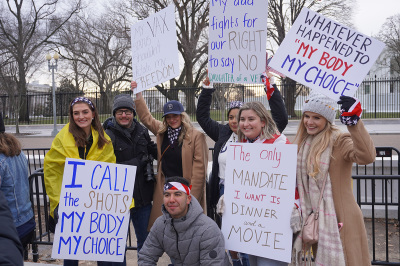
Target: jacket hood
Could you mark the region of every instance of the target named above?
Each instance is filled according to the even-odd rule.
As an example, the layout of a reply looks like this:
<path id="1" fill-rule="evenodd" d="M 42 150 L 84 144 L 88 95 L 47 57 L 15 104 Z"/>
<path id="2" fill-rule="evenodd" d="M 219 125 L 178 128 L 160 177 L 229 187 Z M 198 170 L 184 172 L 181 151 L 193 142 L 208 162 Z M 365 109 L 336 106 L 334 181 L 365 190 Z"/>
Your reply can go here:
<path id="1" fill-rule="evenodd" d="M 115 127 L 114 125 L 113 118 L 114 117 L 110 117 L 108 118 L 104 121 L 103 126 L 104 130 L 109 129 Z"/>

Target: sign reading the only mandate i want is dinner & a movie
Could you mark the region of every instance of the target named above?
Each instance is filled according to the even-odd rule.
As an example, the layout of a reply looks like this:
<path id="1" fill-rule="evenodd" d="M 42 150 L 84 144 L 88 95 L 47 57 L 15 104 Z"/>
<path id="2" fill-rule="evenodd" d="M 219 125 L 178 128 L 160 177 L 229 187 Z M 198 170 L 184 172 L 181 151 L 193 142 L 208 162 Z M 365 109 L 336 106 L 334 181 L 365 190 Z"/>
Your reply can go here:
<path id="1" fill-rule="evenodd" d="M 385 44 L 377 40 L 323 16 L 304 7 L 287 35 L 269 64 L 273 68 L 300 83 L 333 99 L 338 100 L 341 95 L 349 96 L 353 96 L 363 80 L 383 49 Z"/>
<path id="2" fill-rule="evenodd" d="M 124 258 L 131 203 L 136 172 L 136 166 L 108 163 L 95 161 L 67 158 L 65 165 L 58 212 L 59 218 L 54 237 L 52 253 L 52 258 L 82 260 L 122 262 Z"/>
<path id="3" fill-rule="evenodd" d="M 225 210 L 222 219 L 222 230 L 225 240 L 226 249 L 286 262 L 290 262 L 292 246 L 292 231 L 290 227 L 290 217 L 294 205 L 297 155 L 297 145 L 291 144 L 272 144 L 237 143 L 228 145 L 227 156 L 227 162 L 225 174 L 225 192 L 224 196 Z"/>

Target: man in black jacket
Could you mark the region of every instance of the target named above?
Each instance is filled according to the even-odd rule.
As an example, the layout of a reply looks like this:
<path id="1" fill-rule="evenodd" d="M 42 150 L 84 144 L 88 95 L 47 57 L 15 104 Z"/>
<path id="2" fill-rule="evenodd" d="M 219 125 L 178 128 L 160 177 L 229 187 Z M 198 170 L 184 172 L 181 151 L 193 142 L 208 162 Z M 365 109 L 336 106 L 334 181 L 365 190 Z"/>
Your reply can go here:
<path id="1" fill-rule="evenodd" d="M 103 125 L 106 132 L 110 137 L 112 141 L 117 163 L 137 166 L 136 177 L 134 188 L 133 196 L 135 203 L 135 207 L 131 209 L 131 219 L 134 226 L 135 232 L 137 239 L 137 247 L 138 253 L 141 248 L 148 234 L 147 229 L 149 219 L 152 206 L 151 201 L 152 201 L 154 185 L 153 161 L 157 156 L 157 147 L 150 137 L 147 129 L 143 126 L 134 118 L 136 114 L 135 107 L 132 97 L 127 94 L 122 94 L 115 97 L 113 107 L 113 117 L 108 118 Z"/>

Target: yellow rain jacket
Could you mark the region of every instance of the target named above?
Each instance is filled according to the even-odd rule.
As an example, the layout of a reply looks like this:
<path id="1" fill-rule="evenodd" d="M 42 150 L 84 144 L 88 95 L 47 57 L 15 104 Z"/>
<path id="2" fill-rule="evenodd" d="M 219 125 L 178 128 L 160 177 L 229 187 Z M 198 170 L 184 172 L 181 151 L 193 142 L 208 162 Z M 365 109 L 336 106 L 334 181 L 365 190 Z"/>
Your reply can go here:
<path id="1" fill-rule="evenodd" d="M 51 149 L 46 155 L 44 161 L 44 176 L 46 192 L 50 200 L 50 215 L 53 217 L 54 210 L 59 203 L 65 163 L 66 158 L 73 158 L 80 159 L 79 155 L 78 148 L 75 144 L 75 140 L 73 136 L 69 131 L 69 124 L 67 124 L 56 136 L 52 143 Z M 98 143 L 99 135 L 97 131 L 92 128 L 93 143 L 87 155 L 87 160 L 106 162 L 111 163 L 116 163 L 116 159 L 112 143 L 108 135 L 104 134 L 109 143 L 104 145 L 102 149 L 98 149 Z M 133 199 L 130 208 L 134 208 L 134 203 Z"/>

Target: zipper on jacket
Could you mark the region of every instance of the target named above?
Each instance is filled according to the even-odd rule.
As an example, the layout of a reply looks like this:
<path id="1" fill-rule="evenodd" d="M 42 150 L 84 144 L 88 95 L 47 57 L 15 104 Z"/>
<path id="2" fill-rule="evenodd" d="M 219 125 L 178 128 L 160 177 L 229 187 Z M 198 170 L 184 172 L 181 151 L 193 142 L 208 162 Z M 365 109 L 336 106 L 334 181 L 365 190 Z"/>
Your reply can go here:
<path id="1" fill-rule="evenodd" d="M 171 219 L 171 224 L 173 229 L 174 229 L 176 236 L 177 240 L 176 241 L 176 246 L 178 254 L 179 257 L 182 263 L 183 263 L 183 261 L 181 257 L 181 253 L 180 255 L 178 244 L 179 240 L 179 236 L 177 230 L 175 229 L 173 221 L 175 220 Z"/>

